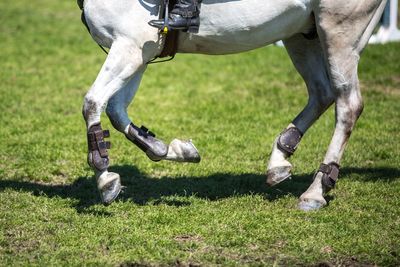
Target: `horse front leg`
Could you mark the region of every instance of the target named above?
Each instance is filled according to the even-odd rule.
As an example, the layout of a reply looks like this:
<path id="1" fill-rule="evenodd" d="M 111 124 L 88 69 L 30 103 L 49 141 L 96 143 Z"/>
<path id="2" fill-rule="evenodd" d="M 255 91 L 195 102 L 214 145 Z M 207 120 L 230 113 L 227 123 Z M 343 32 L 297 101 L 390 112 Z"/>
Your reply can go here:
<path id="1" fill-rule="evenodd" d="M 98 188 L 100 193 L 103 204 L 109 204 L 117 197 L 121 190 L 120 176 L 116 173 L 108 172 L 109 162 L 109 157 L 108 150 L 110 147 L 110 143 L 105 141 L 105 138 L 109 137 L 109 132 L 102 129 L 100 120 L 100 116 L 110 98 L 126 85 L 134 74 L 143 66 L 144 62 L 140 49 L 135 49 L 135 45 L 125 40 L 115 40 L 105 61 L 95 81 L 86 95 L 84 99 L 83 114 L 87 127 L 88 151 L 88 164 L 94 170 Z"/>
<path id="2" fill-rule="evenodd" d="M 299 34 L 283 41 L 294 65 L 303 78 L 307 86 L 309 97 L 307 105 L 293 121 L 275 140 L 267 169 L 267 183 L 272 186 L 278 184 L 291 176 L 292 165 L 288 160 L 295 152 L 300 142 L 303 135 L 326 110 L 332 103 L 334 99 L 325 65 L 323 58 L 323 53 L 318 37 L 311 40 L 305 38 L 303 35 Z"/>

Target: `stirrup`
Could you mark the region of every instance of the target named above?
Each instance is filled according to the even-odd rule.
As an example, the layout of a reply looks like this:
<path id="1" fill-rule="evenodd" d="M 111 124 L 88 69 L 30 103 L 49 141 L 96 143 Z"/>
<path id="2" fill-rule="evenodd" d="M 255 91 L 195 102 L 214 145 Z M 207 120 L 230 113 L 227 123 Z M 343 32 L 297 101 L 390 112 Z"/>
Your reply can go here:
<path id="1" fill-rule="evenodd" d="M 160 26 L 152 23 L 152 21 L 149 22 L 149 25 L 155 27 L 159 29 L 161 34 L 165 34 L 166 35 L 170 31 L 169 22 L 169 0 L 165 0 L 163 1 L 163 5 L 164 6 L 160 7 L 164 9 L 164 21 L 163 25 Z"/>
<path id="2" fill-rule="evenodd" d="M 169 0 L 164 0 L 165 11 L 164 14 L 164 24 L 161 30 L 161 33 L 164 34 L 168 34 L 169 30 L 170 30 L 169 25 Z"/>

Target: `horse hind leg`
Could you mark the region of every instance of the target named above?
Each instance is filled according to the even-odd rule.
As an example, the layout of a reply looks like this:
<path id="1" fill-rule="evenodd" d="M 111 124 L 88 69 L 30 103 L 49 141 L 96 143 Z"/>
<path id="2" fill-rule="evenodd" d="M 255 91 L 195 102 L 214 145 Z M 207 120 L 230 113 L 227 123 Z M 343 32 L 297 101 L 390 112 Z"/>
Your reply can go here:
<path id="1" fill-rule="evenodd" d="M 121 41 L 115 40 L 105 61 L 95 81 L 85 97 L 83 108 L 83 115 L 87 125 L 88 147 L 88 162 L 94 171 L 101 197 L 104 204 L 109 204 L 117 197 L 121 190 L 120 176 L 116 173 L 108 172 L 109 162 L 109 157 L 107 149 L 110 148 L 109 143 L 104 141 L 104 137 L 109 137 L 108 131 L 103 131 L 101 127 L 100 116 L 110 98 L 114 95 L 126 85 L 134 75 L 142 66 L 144 61 L 142 57 L 142 52 L 135 45 L 125 40 Z"/>
<path id="2" fill-rule="evenodd" d="M 130 119 L 127 112 L 127 109 L 137 91 L 144 72 L 147 66 L 144 66 L 138 70 L 129 82 L 110 99 L 107 105 L 106 113 L 114 127 L 119 131 L 125 134 L 125 136 L 142 150 L 143 150 L 150 159 L 154 161 L 158 161 L 165 158 L 168 152 L 168 147 L 163 141 L 156 139 L 154 134 L 148 130 L 144 130 L 145 127 L 138 128 Z"/>
<path id="3" fill-rule="evenodd" d="M 127 112 L 127 108 L 132 101 L 139 87 L 143 74 L 145 70 L 145 66 L 137 71 L 127 84 L 111 97 L 107 104 L 106 113 L 110 120 L 114 128 L 120 132 L 126 134 L 131 123 L 130 119 Z"/>
<path id="4" fill-rule="evenodd" d="M 339 165 L 347 143 L 353 129 L 363 109 L 363 104 L 359 86 L 357 70 L 360 54 L 366 44 L 372 28 L 371 23 L 374 23 L 376 17 L 376 12 L 380 12 L 385 2 L 375 1 L 364 1 L 362 2 L 354 1 L 330 1 L 321 1 L 321 6 L 316 14 L 318 31 L 325 54 L 328 72 L 335 97 L 336 110 L 336 124 L 334 133 L 329 147 L 322 164 L 314 176 L 314 180 L 306 192 L 301 195 L 299 204 L 299 208 L 305 211 L 319 209 L 327 204 L 323 196 L 334 187 L 339 173 Z"/>
<path id="5" fill-rule="evenodd" d="M 107 105 L 106 112 L 113 126 L 119 131 L 125 134 L 126 137 L 143 151 L 152 161 L 168 160 L 173 161 L 198 163 L 200 160 L 200 156 L 194 144 L 190 141 L 183 141 L 175 138 L 169 145 L 164 144 L 164 142 L 156 138 L 153 133 L 143 126 L 139 128 L 131 121 L 127 113 L 127 109 L 133 98 L 140 84 L 146 66 L 144 66 L 136 72 L 129 82 L 110 99 Z"/>
<path id="6" fill-rule="evenodd" d="M 284 41 L 285 46 L 294 65 L 304 80 L 307 86 L 309 97 L 307 105 L 280 135 L 276 138 L 268 165 L 267 178 L 267 183 L 271 185 L 275 185 L 281 182 L 291 176 L 291 170 L 292 166 L 288 160 L 290 156 L 294 153 L 299 143 L 302 136 L 312 125 L 326 110 L 333 102 L 334 98 L 332 93 L 330 84 L 323 57 L 323 52 L 318 38 L 310 40 L 306 38 L 301 34 L 298 34 Z"/>

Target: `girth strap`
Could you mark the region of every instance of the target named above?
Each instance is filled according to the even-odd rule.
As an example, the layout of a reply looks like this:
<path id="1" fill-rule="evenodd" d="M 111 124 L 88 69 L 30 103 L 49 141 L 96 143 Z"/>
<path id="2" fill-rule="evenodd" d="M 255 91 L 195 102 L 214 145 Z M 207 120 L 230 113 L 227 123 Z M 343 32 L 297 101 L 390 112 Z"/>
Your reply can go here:
<path id="1" fill-rule="evenodd" d="M 338 179 L 339 173 L 339 166 L 337 163 L 333 162 L 332 162 L 328 164 L 321 163 L 320 167 L 318 171 L 323 173 L 322 180 L 322 184 L 328 188 L 329 189 L 333 189 Z"/>

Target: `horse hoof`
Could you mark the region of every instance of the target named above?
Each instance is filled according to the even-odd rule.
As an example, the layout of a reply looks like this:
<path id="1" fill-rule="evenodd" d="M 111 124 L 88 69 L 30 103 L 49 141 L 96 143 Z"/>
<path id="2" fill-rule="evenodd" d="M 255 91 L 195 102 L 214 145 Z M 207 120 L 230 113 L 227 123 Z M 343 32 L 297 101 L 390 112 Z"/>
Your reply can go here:
<path id="1" fill-rule="evenodd" d="M 201 159 L 200 155 L 197 149 L 194 145 L 191 140 L 186 141 L 182 141 L 177 139 L 174 139 L 170 144 L 169 146 L 168 153 L 165 159 L 173 161 L 182 162 L 199 163 Z"/>
<path id="2" fill-rule="evenodd" d="M 106 206 L 111 204 L 118 196 L 121 191 L 122 185 L 121 187 L 120 177 L 118 174 L 114 173 L 106 173 L 107 177 L 105 179 L 107 180 L 99 189 L 102 202 Z"/>
<path id="3" fill-rule="evenodd" d="M 267 184 L 271 185 L 269 186 L 274 186 L 291 177 L 291 166 L 284 166 L 280 167 L 276 167 L 271 169 L 267 171 Z"/>
<path id="4" fill-rule="evenodd" d="M 301 200 L 298 205 L 298 208 L 303 211 L 314 211 L 318 210 L 322 208 L 327 204 L 322 202 L 321 202 L 317 200 L 311 199 L 303 199 L 305 200 Z"/>

